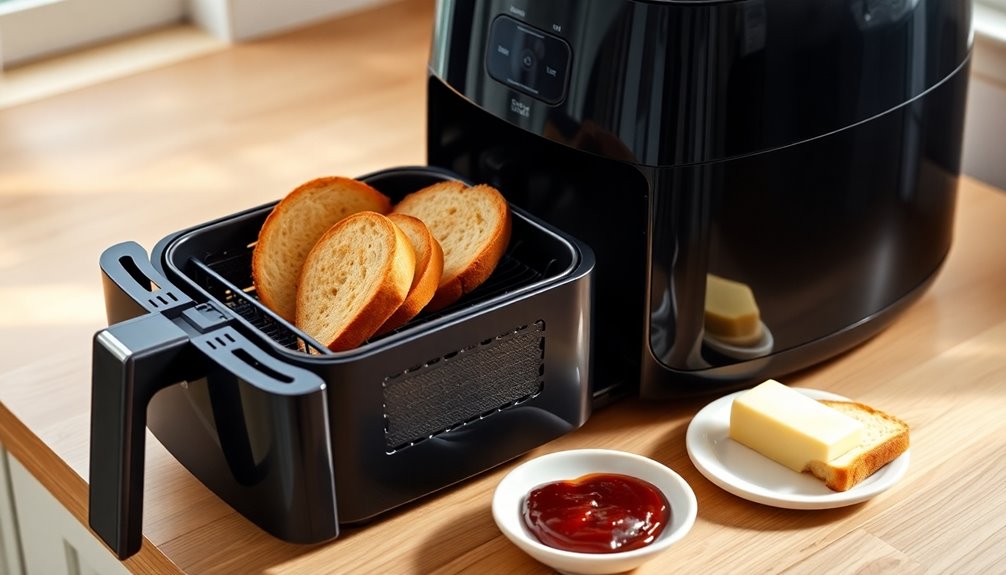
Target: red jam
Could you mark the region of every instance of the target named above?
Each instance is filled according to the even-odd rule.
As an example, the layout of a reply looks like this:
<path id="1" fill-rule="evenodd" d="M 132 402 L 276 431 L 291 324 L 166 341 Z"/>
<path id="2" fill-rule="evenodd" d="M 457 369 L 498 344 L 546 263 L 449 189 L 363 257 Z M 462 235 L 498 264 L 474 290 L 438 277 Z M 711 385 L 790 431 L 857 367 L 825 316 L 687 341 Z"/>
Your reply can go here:
<path id="1" fill-rule="evenodd" d="M 606 553 L 621 552 L 641 548 L 655 541 L 670 520 L 670 507 L 662 493 L 652 484 L 627 475 L 597 473 L 585 475 L 574 480 L 549 483 L 533 489 L 523 502 L 523 518 L 528 529 L 545 545 L 562 550 L 585 553 Z"/>

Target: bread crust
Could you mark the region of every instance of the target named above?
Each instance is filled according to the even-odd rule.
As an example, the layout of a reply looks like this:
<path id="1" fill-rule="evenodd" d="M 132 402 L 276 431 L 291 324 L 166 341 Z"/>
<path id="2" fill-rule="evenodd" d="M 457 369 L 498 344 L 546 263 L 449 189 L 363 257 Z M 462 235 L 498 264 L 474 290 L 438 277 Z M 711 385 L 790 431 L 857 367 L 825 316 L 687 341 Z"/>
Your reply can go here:
<path id="1" fill-rule="evenodd" d="M 426 223 L 446 253 L 449 248 L 449 242 L 437 223 L 423 217 L 423 204 L 432 201 L 440 194 L 458 194 L 469 197 L 480 196 L 488 200 L 492 219 L 495 223 L 487 239 L 471 258 L 455 269 L 449 269 L 449 262 L 445 259 L 443 275 L 435 294 L 425 308 L 431 311 L 442 309 L 469 293 L 488 279 L 502 258 L 509 244 L 512 228 L 510 206 L 496 188 L 485 184 L 469 187 L 458 181 L 444 181 L 405 196 L 393 209 L 393 213 L 403 213 L 417 217 Z"/>
<path id="2" fill-rule="evenodd" d="M 385 213 L 391 211 L 391 202 L 389 198 L 364 182 L 340 176 L 327 176 L 313 179 L 302 184 L 286 195 L 271 211 L 260 230 L 252 256 L 252 277 L 259 300 L 270 309 L 288 321 L 295 321 L 296 284 L 303 264 L 309 251 L 326 230 L 344 217 L 363 210 Z M 340 194 L 332 210 L 326 213 L 307 207 L 317 199 L 318 194 Z M 306 209 L 311 209 L 315 225 L 312 230 L 305 230 L 305 220 L 299 213 Z M 284 243 L 294 228 L 304 237 L 294 246 Z"/>
<path id="3" fill-rule="evenodd" d="M 404 325 L 423 310 L 434 296 L 442 275 L 444 258 L 442 248 L 425 224 L 417 218 L 402 213 L 392 213 L 387 216 L 409 237 L 416 255 L 416 267 L 409 293 L 402 304 L 377 331 L 377 335 L 385 334 Z"/>
<path id="4" fill-rule="evenodd" d="M 374 335 L 377 330 L 404 302 L 411 286 L 415 265 L 415 255 L 408 237 L 385 216 L 374 212 L 361 212 L 343 219 L 327 231 L 311 250 L 301 272 L 299 282 L 296 325 L 333 351 L 345 351 L 355 348 Z M 313 327 L 312 314 L 320 303 L 307 300 L 316 282 L 324 289 L 334 280 L 323 269 L 323 262 L 330 261 L 334 254 L 328 253 L 331 244 L 342 234 L 354 234 L 356 223 L 364 219 L 372 220 L 383 232 L 373 240 L 384 242 L 384 247 L 390 255 L 380 268 L 368 262 L 369 269 L 374 275 L 369 284 L 363 303 L 357 309 L 347 310 L 351 314 L 346 322 L 331 333 L 318 333 Z"/>
<path id="5" fill-rule="evenodd" d="M 880 443 L 865 450 L 845 465 L 837 465 L 832 462 L 823 462 L 817 461 L 809 463 L 808 470 L 815 476 L 825 481 L 826 486 L 835 491 L 847 491 L 876 472 L 908 450 L 910 444 L 908 424 L 896 417 L 859 402 L 820 400 L 824 404 L 846 413 L 851 410 L 857 410 L 869 417 L 878 418 L 889 422 L 896 431 Z"/>

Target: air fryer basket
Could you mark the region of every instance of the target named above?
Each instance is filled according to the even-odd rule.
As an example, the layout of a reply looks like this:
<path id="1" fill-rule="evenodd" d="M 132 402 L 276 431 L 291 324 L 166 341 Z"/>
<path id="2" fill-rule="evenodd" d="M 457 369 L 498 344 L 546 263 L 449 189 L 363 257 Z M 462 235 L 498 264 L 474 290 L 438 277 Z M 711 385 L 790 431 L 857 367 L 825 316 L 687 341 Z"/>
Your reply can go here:
<path id="1" fill-rule="evenodd" d="M 590 316 L 592 255 L 587 247 L 515 208 L 510 248 L 489 280 L 457 303 L 436 313 L 423 313 L 403 327 L 347 352 L 333 353 L 258 302 L 250 276 L 250 255 L 260 227 L 273 205 L 265 205 L 170 235 L 155 247 L 149 264 L 136 244 L 116 245 L 103 255 L 109 322 L 122 322 L 96 335 L 93 421 L 125 419 L 130 413 L 109 413 L 109 405 L 121 395 L 138 396 L 134 411 L 147 404 L 148 427 L 180 462 L 233 507 L 268 532 L 289 541 L 314 542 L 336 537 L 339 523 L 357 523 L 505 461 L 581 425 L 589 415 Z M 119 491 L 92 487 L 92 526 L 124 557 L 139 548 L 136 478 L 142 494 L 142 453 L 119 444 L 134 430 L 104 431 L 93 423 L 92 446 L 111 441 L 133 467 L 132 479 L 116 477 L 112 465 L 92 450 L 92 482 L 120 485 Z M 136 384 L 119 374 L 123 353 L 107 341 L 121 341 L 151 328 L 168 332 L 172 351 L 152 354 L 162 374 L 136 394 L 122 391 Z M 396 168 L 361 178 L 396 201 L 407 193 L 455 175 L 432 168 Z M 143 338 L 120 347 L 131 349 L 148 345 Z M 112 371 L 118 387 L 104 381 Z M 195 353 L 196 340 L 210 342 Z M 137 324 L 128 334 L 121 326 Z M 177 368 L 179 358 L 190 367 Z"/>
<path id="2" fill-rule="evenodd" d="M 288 349 L 319 354 L 332 354 L 327 348 L 269 310 L 255 298 L 251 275 L 251 255 L 260 227 L 273 207 L 269 204 L 165 239 L 154 250 L 155 265 L 172 281 L 191 288 L 193 296 L 218 300 L 274 342 Z M 531 289 L 540 282 L 564 275 L 579 263 L 577 249 L 538 223 L 533 223 L 526 213 L 520 211 L 514 219 L 514 232 L 509 248 L 489 280 L 455 304 L 432 314 L 424 312 L 396 333 L 451 315 L 507 295 L 514 295 Z M 458 179 L 451 172 L 433 168 L 397 168 L 376 173 L 361 178 L 396 201 L 410 192 L 444 179 Z"/>

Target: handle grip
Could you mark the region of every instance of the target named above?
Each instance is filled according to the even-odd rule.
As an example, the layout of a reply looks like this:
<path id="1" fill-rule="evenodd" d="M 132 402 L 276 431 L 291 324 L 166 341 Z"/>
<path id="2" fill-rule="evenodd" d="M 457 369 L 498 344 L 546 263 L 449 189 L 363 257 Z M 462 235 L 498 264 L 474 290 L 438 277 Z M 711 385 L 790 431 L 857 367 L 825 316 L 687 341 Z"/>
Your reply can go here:
<path id="1" fill-rule="evenodd" d="M 314 421 L 328 429 L 324 382 L 316 373 L 285 363 L 262 350 L 230 325 L 231 317 L 221 306 L 211 302 L 198 304 L 174 287 L 150 265 L 144 249 L 132 241 L 111 247 L 102 254 L 101 261 L 109 320 L 119 322 L 96 334 L 93 341 L 89 513 L 90 527 L 122 560 L 138 552 L 142 544 L 142 516 L 147 406 L 158 391 L 176 383 L 208 378 L 215 410 L 227 410 L 226 425 L 217 429 L 230 470 L 239 483 L 255 482 L 258 472 L 253 463 L 240 402 L 227 395 L 242 381 L 278 398 L 272 404 L 286 416 Z M 315 445 L 291 427 L 289 455 L 301 449 L 296 456 L 328 478 L 317 485 L 298 485 L 309 500 L 322 506 L 318 516 L 333 523 L 328 530 L 337 535 L 329 444 Z"/>
<path id="2" fill-rule="evenodd" d="M 124 242 L 107 248 L 100 257 L 107 318 L 110 325 L 147 313 L 162 312 L 170 314 L 175 310 L 187 308 L 195 303 L 187 295 L 173 285 L 153 267 L 144 248 L 135 242 Z"/>
<path id="3" fill-rule="evenodd" d="M 188 363 L 180 359 L 190 344 L 188 334 L 161 314 L 149 314 L 111 327 L 96 334 L 93 343 L 89 511 L 89 525 L 122 560 L 139 551 L 142 541 L 142 506 L 145 445 L 146 409 L 152 396 L 162 388 L 185 379 L 185 374 L 179 373 L 179 367 Z"/>

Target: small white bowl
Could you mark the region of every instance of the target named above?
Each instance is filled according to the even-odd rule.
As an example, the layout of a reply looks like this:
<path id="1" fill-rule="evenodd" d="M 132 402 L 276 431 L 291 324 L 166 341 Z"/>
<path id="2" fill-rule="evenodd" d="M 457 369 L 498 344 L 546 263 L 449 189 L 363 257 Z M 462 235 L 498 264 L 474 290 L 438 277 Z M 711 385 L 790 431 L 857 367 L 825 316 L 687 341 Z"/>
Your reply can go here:
<path id="1" fill-rule="evenodd" d="M 557 452 L 532 459 L 515 468 L 501 480 L 495 491 L 492 504 L 493 517 L 501 532 L 516 545 L 537 560 L 563 573 L 589 575 L 620 573 L 634 569 L 668 548 L 687 534 L 693 525 L 697 515 L 697 501 L 691 488 L 676 472 L 651 459 L 627 452 L 599 449 L 586 449 Z M 624 552 L 606 553 L 580 553 L 561 550 L 544 545 L 525 527 L 522 515 L 522 505 L 525 497 L 532 489 L 545 483 L 575 479 L 590 473 L 614 473 L 632 476 L 657 486 L 667 500 L 671 509 L 671 520 L 656 541 L 644 547 Z"/>

